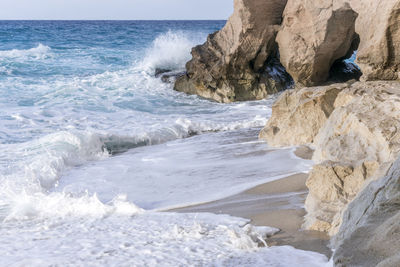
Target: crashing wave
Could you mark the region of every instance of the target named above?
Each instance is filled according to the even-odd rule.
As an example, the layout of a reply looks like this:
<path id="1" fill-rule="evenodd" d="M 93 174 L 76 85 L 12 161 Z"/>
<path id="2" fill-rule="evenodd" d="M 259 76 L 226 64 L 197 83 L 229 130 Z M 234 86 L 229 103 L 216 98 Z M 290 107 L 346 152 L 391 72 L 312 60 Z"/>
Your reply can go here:
<path id="1" fill-rule="evenodd" d="M 206 36 L 190 35 L 189 33 L 168 31 L 168 32 L 157 37 L 153 42 L 150 48 L 147 49 L 144 59 L 140 65 L 145 71 L 153 73 L 157 70 L 176 71 L 184 70 L 186 62 L 190 60 L 190 51 L 195 45 L 204 41 Z"/>

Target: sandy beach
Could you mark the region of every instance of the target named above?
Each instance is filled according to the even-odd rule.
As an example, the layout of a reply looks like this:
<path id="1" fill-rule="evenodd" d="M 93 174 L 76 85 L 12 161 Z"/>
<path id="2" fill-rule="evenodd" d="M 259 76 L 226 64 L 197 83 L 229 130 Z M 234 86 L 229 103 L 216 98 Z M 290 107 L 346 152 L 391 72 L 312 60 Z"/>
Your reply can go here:
<path id="1" fill-rule="evenodd" d="M 328 236 L 320 232 L 302 230 L 303 218 L 305 214 L 304 203 L 308 192 L 305 184 L 308 174 L 300 173 L 294 175 L 260 185 L 251 189 L 231 197 L 208 203 L 181 208 L 173 210 L 179 212 L 209 212 L 217 214 L 227 214 L 250 219 L 252 224 L 258 226 L 269 226 L 281 229 L 279 233 L 268 239 L 268 245 L 273 246 L 280 245 L 289 245 L 299 249 L 308 250 L 318 252 L 330 257 L 332 253 L 328 246 L 329 240 Z M 313 152 L 305 147 L 301 147 L 296 151 L 296 155 L 303 158 L 311 158 Z"/>

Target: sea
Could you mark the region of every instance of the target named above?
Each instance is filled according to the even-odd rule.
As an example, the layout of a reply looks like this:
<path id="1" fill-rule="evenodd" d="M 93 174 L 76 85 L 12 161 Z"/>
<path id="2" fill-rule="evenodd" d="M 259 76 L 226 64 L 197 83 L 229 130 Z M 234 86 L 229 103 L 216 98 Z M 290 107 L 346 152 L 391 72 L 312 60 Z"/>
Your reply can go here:
<path id="1" fill-rule="evenodd" d="M 258 133 L 271 115 L 271 107 L 277 95 L 264 100 L 227 104 L 222 104 L 174 91 L 172 83 L 165 83 L 154 75 L 157 68 L 183 72 L 192 47 L 204 42 L 209 34 L 221 29 L 226 21 L 0 21 L 0 266 L 325 266 L 328 260 L 322 255 L 285 246 L 268 247 L 266 236 L 278 230 L 268 227 L 255 227 L 246 219 L 208 213 L 174 213 L 169 209 L 217 200 L 236 194 L 260 184 L 310 169 L 311 161 L 296 159 L 293 148 L 273 149 L 258 138 Z"/>

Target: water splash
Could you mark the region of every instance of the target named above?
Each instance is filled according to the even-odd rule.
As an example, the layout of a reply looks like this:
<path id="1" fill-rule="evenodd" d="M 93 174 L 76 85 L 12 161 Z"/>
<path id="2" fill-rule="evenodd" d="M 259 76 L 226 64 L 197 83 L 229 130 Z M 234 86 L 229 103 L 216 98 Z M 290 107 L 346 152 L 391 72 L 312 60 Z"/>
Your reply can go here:
<path id="1" fill-rule="evenodd" d="M 182 32 L 178 32 L 168 31 L 168 32 L 157 37 L 153 42 L 151 46 L 147 49 L 146 54 L 142 63 L 144 69 L 149 72 L 154 72 L 155 69 L 174 70 L 183 70 L 186 62 L 190 60 L 191 57 L 190 52 L 193 47 L 200 43 L 204 42 L 206 36 L 201 36 Z"/>

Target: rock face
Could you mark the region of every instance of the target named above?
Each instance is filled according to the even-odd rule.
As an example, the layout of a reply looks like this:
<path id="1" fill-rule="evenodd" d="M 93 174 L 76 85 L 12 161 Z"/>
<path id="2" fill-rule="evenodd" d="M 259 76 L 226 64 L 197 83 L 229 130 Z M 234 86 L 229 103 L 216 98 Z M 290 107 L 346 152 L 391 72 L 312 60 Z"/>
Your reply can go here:
<path id="1" fill-rule="evenodd" d="M 398 129 L 400 129 L 400 82 L 357 82 L 352 84 L 341 84 L 322 87 L 306 88 L 288 91 L 283 94 L 274 106 L 272 116 L 267 125 L 260 135 L 267 140 L 270 145 L 279 146 L 311 144 L 315 149 L 313 159 L 316 164 L 313 168 L 306 184 L 310 190 L 306 202 L 307 213 L 305 227 L 309 229 L 327 232 L 332 236 L 336 233 L 341 223 L 342 213 L 359 192 L 369 181 L 382 176 L 400 153 L 400 135 Z"/>
<path id="2" fill-rule="evenodd" d="M 338 234 L 334 239 L 333 246 L 335 248 L 334 259 L 335 266 L 389 266 L 400 266 L 400 251 L 399 253 L 400 242 L 400 158 L 393 165 L 385 177 L 368 185 L 350 205 L 344 214 L 343 218 L 343 222 Z"/>
<path id="3" fill-rule="evenodd" d="M 277 36 L 282 64 L 298 85 L 309 86 L 319 85 L 328 79 L 329 71 L 336 60 L 350 57 L 352 50 L 358 50 L 356 62 L 363 73 L 362 80 L 400 80 L 400 0 L 379 1 L 375 0 L 340 0 L 336 1 L 326 0 L 289 0 L 285 9 L 282 27 Z"/>
<path id="4" fill-rule="evenodd" d="M 353 9 L 360 15 L 356 22 L 356 31 L 360 38 L 360 43 L 357 55 L 357 64 L 361 67 L 363 74 L 362 80 L 398 80 L 400 69 L 400 0 L 387 0 L 383 1 L 371 0 L 349 0 Z"/>
<path id="5" fill-rule="evenodd" d="M 305 88 L 301 90 L 288 90 L 284 92 L 272 107 L 272 116 L 265 127 L 260 133 L 260 138 L 266 140 L 270 146 L 288 146 L 313 143 L 314 139 L 334 109 L 334 103 L 339 92 L 345 88 L 346 84 L 335 84 L 335 85 L 324 87 L 317 87 Z"/>
<path id="6" fill-rule="evenodd" d="M 287 0 L 271 0 L 265 1 L 243 0 L 234 0 L 234 12 L 223 29 L 209 36 L 205 44 L 192 48 L 192 60 L 186 64 L 187 74 L 180 77 L 175 84 L 175 90 L 198 95 L 221 102 L 227 102 L 260 99 L 265 98 L 268 93 L 274 93 L 284 89 L 292 83 L 290 77 L 280 66 L 280 62 L 274 59 L 278 57 L 275 41 L 276 33 L 281 23 L 283 13 Z M 275 71 L 267 71 L 268 67 L 269 68 Z"/>
<path id="7" fill-rule="evenodd" d="M 398 130 L 400 126 L 400 84 L 396 82 L 388 83 L 380 82 L 372 83 L 355 83 L 349 88 L 342 91 L 338 96 L 335 102 L 335 109 L 316 137 L 313 145 L 316 149 L 313 158 L 317 164 L 313 169 L 307 182 L 310 192 L 306 201 L 306 208 L 308 212 L 306 219 L 306 225 L 309 229 L 325 231 L 332 235 L 336 233 L 341 222 L 341 214 L 348 204 L 365 185 L 365 181 L 382 177 L 390 165 L 398 157 L 400 150 L 400 136 Z"/>
<path id="8" fill-rule="evenodd" d="M 289 0 L 285 9 L 282 27 L 277 36 L 277 42 L 279 47 L 281 62 L 288 72 L 293 78 L 297 85 L 311 86 L 318 85 L 327 80 L 329 76 L 330 69 L 336 60 L 350 56 L 354 49 L 352 45 L 355 41 L 355 21 L 357 17 L 357 13 L 345 1 L 319 0 L 315 1 L 309 0 Z"/>
<path id="9" fill-rule="evenodd" d="M 205 44 L 192 48 L 192 60 L 186 64 L 187 72 L 175 81 L 175 90 L 197 95 L 220 102 L 245 101 L 265 98 L 268 94 L 280 91 L 293 85 L 292 76 L 297 87 L 320 85 L 328 80 L 338 82 L 360 77 L 361 73 L 357 67 L 343 63 L 343 59 L 350 57 L 353 51 L 358 50 L 356 61 L 363 74 L 361 80 L 398 80 L 400 71 L 400 0 L 314 0 L 234 0 L 234 12 L 223 29 L 209 36 Z"/>

